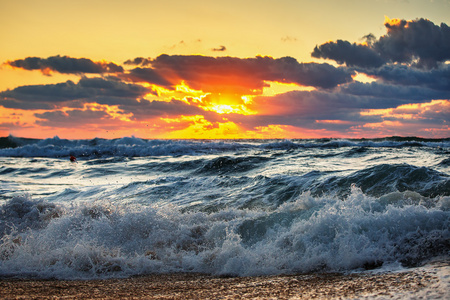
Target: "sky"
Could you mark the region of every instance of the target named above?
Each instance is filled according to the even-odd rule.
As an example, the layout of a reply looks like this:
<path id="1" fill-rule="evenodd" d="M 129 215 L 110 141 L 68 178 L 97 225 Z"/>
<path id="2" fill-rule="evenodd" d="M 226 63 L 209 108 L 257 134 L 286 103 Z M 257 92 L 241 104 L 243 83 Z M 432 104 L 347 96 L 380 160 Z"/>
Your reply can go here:
<path id="1" fill-rule="evenodd" d="M 0 0 L 0 136 L 39 138 L 59 137 L 68 139 L 115 138 L 130 136 L 151 139 L 370 138 L 393 136 L 415 136 L 427 138 L 450 138 L 450 0 L 299 0 L 199 1 L 90 0 L 86 1 L 46 0 L 38 1 L 24 0 L 12 1 Z"/>

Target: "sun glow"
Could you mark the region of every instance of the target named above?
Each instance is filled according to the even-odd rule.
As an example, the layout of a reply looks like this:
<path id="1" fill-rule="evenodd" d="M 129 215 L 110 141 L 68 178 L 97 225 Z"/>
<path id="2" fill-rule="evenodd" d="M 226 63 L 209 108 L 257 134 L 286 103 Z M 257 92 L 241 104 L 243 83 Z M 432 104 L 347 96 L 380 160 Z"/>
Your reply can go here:
<path id="1" fill-rule="evenodd" d="M 267 86 L 263 88 L 262 93 L 255 95 L 240 95 L 242 96 L 228 94 L 214 93 L 209 93 L 196 97 L 192 97 L 189 100 L 190 103 L 194 102 L 205 110 L 208 111 L 213 111 L 222 114 L 232 114 L 230 113 L 245 115 L 254 115 L 258 113 L 247 106 L 252 103 L 254 98 L 260 96 L 272 96 L 285 93 L 292 91 L 311 91 L 316 88 L 310 87 L 304 87 L 296 84 L 275 82 L 273 81 L 266 81 Z"/>
<path id="2" fill-rule="evenodd" d="M 220 114 L 241 113 L 242 115 L 241 110 L 239 107 L 237 107 L 230 105 L 223 104 L 221 105 L 216 105 L 209 107 L 206 108 L 209 110 L 214 111 Z"/>
<path id="3" fill-rule="evenodd" d="M 242 129 L 240 129 L 238 125 L 232 122 L 225 120 L 222 122 L 211 122 L 205 119 L 204 116 L 198 115 L 194 116 L 183 116 L 176 118 L 160 118 L 172 129 L 167 136 L 167 138 L 182 139 L 187 137 L 197 139 L 232 139 L 241 137 Z"/>
<path id="4" fill-rule="evenodd" d="M 360 73 L 356 72 L 356 74 L 352 76 L 352 79 L 355 81 L 366 83 L 370 83 L 375 81 L 377 80 L 363 73 Z"/>
<path id="5" fill-rule="evenodd" d="M 350 125 L 355 123 L 351 121 L 339 120 L 315 120 L 316 123 L 323 124 L 328 124 L 345 125 Z"/>
<path id="6" fill-rule="evenodd" d="M 204 92 L 200 90 L 196 90 L 189 87 L 185 82 L 186 81 L 181 81 L 181 83 L 176 86 L 175 89 L 177 92 L 181 92 L 185 94 L 194 95 L 200 96 L 200 95 L 204 94 Z"/>
<path id="7" fill-rule="evenodd" d="M 152 84 L 146 83 L 141 84 L 153 91 L 145 95 L 144 99 L 149 100 L 153 100 L 156 98 L 161 101 L 166 101 L 168 102 L 174 99 L 178 99 L 187 103 L 198 102 L 202 102 L 202 99 L 211 94 L 200 90 L 196 90 L 191 88 L 183 81 L 172 89 Z"/>
<path id="8" fill-rule="evenodd" d="M 311 91 L 316 89 L 314 87 L 306 86 L 301 86 L 295 83 L 285 83 L 273 81 L 264 81 L 266 85 L 268 85 L 263 88 L 262 96 L 273 96 L 293 91 Z"/>
<path id="9" fill-rule="evenodd" d="M 252 111 L 246 106 L 252 101 L 247 98 L 243 96 L 229 94 L 213 93 L 210 94 L 205 95 L 198 97 L 192 97 L 188 98 L 189 104 L 198 106 L 199 107 L 206 111 L 210 111 L 215 112 L 221 114 L 232 114 L 230 113 L 245 115 L 250 115 L 256 113 Z"/>
<path id="10" fill-rule="evenodd" d="M 399 26 L 402 22 L 402 20 L 397 18 L 390 19 L 388 16 L 385 16 L 385 20 L 384 24 L 388 24 L 392 26 Z"/>
<path id="11" fill-rule="evenodd" d="M 401 105 L 396 108 L 380 109 L 373 109 L 360 112 L 360 116 L 383 116 L 383 118 L 394 118 L 407 120 L 416 119 L 425 119 L 424 113 L 431 110 L 438 113 L 442 110 L 446 110 L 450 109 L 450 100 L 433 100 L 428 103 L 413 103 Z"/>
<path id="12" fill-rule="evenodd" d="M 239 105 L 219 104 L 210 104 L 212 105 L 205 106 L 202 108 L 208 111 L 213 111 L 220 114 L 231 114 L 231 113 L 243 115 L 251 115 L 256 113 L 250 110 L 244 105 L 243 104 Z"/>

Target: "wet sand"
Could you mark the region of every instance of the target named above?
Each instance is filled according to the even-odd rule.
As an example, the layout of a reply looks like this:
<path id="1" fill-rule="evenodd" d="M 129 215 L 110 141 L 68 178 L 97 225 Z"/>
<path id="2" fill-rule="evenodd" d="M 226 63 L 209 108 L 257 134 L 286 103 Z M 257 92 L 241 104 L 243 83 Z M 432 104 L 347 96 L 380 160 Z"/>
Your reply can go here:
<path id="1" fill-rule="evenodd" d="M 63 280 L 40 280 L 0 279 L 0 299 L 7 299 L 312 299 L 379 298 L 408 298 L 419 293 L 426 299 L 428 294 L 433 298 L 446 298 L 445 291 L 434 288 L 443 280 L 427 269 L 416 269 L 412 271 L 375 274 L 371 273 L 357 274 L 324 274 L 288 275 L 253 277 L 220 277 L 201 274 L 173 274 L 140 276 L 123 279 L 91 280 L 86 281 L 80 280 L 67 281 Z M 444 268 L 448 274 L 448 263 L 436 268 Z M 427 290 L 435 294 L 430 295 Z"/>

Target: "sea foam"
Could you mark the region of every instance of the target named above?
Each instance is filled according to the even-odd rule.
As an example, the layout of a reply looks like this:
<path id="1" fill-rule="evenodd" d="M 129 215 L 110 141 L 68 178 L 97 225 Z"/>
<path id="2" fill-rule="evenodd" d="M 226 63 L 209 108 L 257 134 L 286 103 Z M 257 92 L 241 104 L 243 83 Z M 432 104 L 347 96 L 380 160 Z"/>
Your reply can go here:
<path id="1" fill-rule="evenodd" d="M 321 271 L 339 271 L 374 268 L 397 262 L 405 266 L 415 266 L 433 257 L 449 255 L 450 227 L 449 197 L 442 197 L 433 201 L 424 197 L 406 193 L 392 193 L 379 198 L 367 196 L 357 188 L 353 188 L 351 194 L 344 200 L 329 196 L 313 197 L 307 192 L 294 201 L 286 203 L 273 210 L 256 209 L 246 210 L 228 208 L 212 213 L 198 212 L 183 212 L 174 205 L 156 207 L 148 206 L 118 207 L 102 202 L 71 205 L 57 205 L 34 200 L 27 196 L 13 198 L 1 208 L 1 229 L 3 233 L 0 246 L 0 275 L 67 278 L 100 278 L 129 276 L 139 274 L 177 272 L 201 272 L 220 275 L 261 275 Z"/>

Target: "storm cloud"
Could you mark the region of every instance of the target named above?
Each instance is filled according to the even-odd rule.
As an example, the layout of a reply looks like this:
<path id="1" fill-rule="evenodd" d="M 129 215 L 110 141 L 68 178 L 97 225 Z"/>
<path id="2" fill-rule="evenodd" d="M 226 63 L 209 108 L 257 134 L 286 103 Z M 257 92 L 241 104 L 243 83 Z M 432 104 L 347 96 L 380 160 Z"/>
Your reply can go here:
<path id="1" fill-rule="evenodd" d="M 409 67 L 405 65 L 391 64 L 393 65 L 385 65 L 377 69 L 363 70 L 367 75 L 372 76 L 383 81 L 383 82 L 397 85 L 421 87 L 450 92 L 450 64 L 443 64 L 435 68 L 428 70 Z"/>
<path id="2" fill-rule="evenodd" d="M 312 57 L 332 59 L 341 64 L 366 68 L 376 68 L 387 63 L 403 63 L 427 69 L 435 68 L 440 64 L 450 59 L 450 27 L 443 23 L 439 27 L 429 20 L 421 18 L 409 21 L 396 19 L 390 20 L 388 18 L 384 24 L 387 30 L 387 34 L 382 36 L 377 40 L 372 38 L 365 44 L 358 44 L 340 40 L 333 42 L 328 42 L 316 47 L 312 53 Z"/>
<path id="3" fill-rule="evenodd" d="M 339 64 L 345 64 L 348 66 L 357 66 L 367 68 L 374 68 L 382 66 L 386 61 L 375 50 L 368 46 L 354 43 L 352 45 L 349 41 L 338 40 L 335 42 L 329 42 L 315 47 L 311 55 L 316 58 L 322 58 L 335 60 Z"/>

